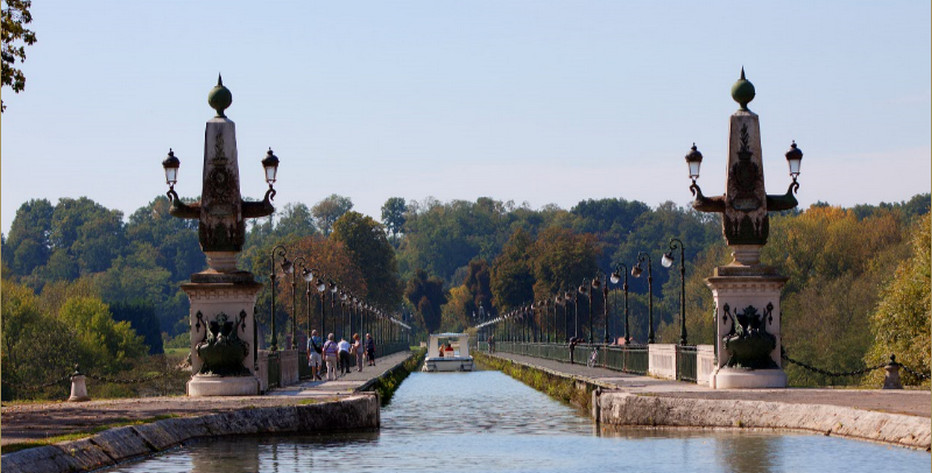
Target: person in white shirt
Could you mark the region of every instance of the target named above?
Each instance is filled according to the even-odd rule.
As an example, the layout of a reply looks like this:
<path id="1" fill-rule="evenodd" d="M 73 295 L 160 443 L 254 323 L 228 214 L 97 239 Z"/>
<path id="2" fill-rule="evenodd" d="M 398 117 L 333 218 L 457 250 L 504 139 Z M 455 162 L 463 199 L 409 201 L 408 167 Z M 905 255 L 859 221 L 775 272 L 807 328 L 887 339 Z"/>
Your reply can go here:
<path id="1" fill-rule="evenodd" d="M 346 338 L 342 338 L 338 344 L 339 356 L 341 375 L 345 374 L 350 372 L 350 367 L 352 363 L 350 353 L 350 344 L 344 339 Z"/>

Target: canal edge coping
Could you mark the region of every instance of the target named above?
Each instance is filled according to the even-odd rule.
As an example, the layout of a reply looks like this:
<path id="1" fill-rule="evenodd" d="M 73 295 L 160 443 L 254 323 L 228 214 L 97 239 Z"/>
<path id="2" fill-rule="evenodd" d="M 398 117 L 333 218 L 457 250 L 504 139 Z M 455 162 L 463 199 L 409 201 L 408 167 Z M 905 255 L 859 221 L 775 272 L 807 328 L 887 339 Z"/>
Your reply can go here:
<path id="1" fill-rule="evenodd" d="M 565 373 L 523 362 L 490 356 L 499 363 L 507 363 L 542 372 L 554 377 L 575 381 L 577 390 L 584 389 L 591 391 L 590 416 L 600 425 L 615 427 L 782 430 L 829 435 L 858 440 L 864 440 L 932 452 L 932 426 L 928 418 L 823 404 L 795 404 L 764 401 L 675 398 L 649 393 L 628 393 L 614 385 L 582 376 Z"/>

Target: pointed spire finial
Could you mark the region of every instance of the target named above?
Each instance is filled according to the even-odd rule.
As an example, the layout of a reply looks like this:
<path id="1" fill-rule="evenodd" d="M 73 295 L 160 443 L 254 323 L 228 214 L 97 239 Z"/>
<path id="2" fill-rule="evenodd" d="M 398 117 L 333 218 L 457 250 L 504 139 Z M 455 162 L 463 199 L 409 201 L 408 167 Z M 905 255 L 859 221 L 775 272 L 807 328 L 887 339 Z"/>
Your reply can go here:
<path id="1" fill-rule="evenodd" d="M 208 104 L 217 111 L 217 118 L 225 118 L 224 110 L 230 106 L 232 102 L 232 94 L 222 83 L 222 77 L 218 72 L 218 84 L 212 88 L 208 95 Z"/>
<path id="2" fill-rule="evenodd" d="M 218 86 L 223 86 L 222 81 L 222 77 L 221 73 L 218 73 Z M 742 77 L 743 75 L 743 67 L 742 69 Z"/>
<path id="3" fill-rule="evenodd" d="M 742 65 L 740 79 L 734 84 L 731 90 L 731 94 L 734 100 L 740 104 L 740 110 L 745 111 L 749 111 L 747 105 L 756 96 L 755 89 L 752 83 L 746 79 L 744 69 Z"/>

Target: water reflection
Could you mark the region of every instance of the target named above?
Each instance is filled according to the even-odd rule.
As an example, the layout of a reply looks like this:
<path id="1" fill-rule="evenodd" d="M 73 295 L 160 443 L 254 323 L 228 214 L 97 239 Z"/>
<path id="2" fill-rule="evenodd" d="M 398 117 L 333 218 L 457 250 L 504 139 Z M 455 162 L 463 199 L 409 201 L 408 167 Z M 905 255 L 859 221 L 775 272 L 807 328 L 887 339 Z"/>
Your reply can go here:
<path id="1" fill-rule="evenodd" d="M 737 436 L 733 435 L 728 437 L 718 439 L 715 444 L 717 452 L 716 456 L 719 460 L 721 466 L 725 467 L 725 471 L 737 473 L 769 473 L 778 471 L 779 461 L 777 453 L 785 450 L 781 437 L 770 435 L 757 435 L 753 433 L 745 433 L 745 435 Z"/>
<path id="2" fill-rule="evenodd" d="M 294 472 L 463 472 L 636 472 L 645 471 L 665 473 L 700 472 L 768 473 L 841 471 L 845 473 L 890 471 L 893 464 L 897 472 L 928 472 L 932 466 L 928 453 L 829 437 L 734 431 L 615 429 L 595 433 L 593 423 L 583 414 L 497 372 L 413 374 L 404 382 L 382 414 L 382 431 L 355 433 L 320 432 L 316 435 L 279 435 L 211 439 L 199 441 L 144 462 L 125 465 L 110 472 L 157 473 L 195 472 L 199 473 Z"/>

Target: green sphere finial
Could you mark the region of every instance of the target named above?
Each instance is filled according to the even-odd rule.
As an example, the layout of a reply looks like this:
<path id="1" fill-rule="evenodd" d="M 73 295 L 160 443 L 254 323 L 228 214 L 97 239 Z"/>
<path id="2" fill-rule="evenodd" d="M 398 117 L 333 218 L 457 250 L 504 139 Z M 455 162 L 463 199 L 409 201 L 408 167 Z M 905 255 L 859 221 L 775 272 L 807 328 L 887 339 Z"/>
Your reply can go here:
<path id="1" fill-rule="evenodd" d="M 755 96 L 755 89 L 752 83 L 745 78 L 745 72 L 742 66 L 740 78 L 733 86 L 731 90 L 731 94 L 734 100 L 740 104 L 740 110 L 748 111 L 747 104 L 752 101 Z"/>
<path id="2" fill-rule="evenodd" d="M 222 76 L 218 75 L 218 84 L 212 88 L 208 95 L 208 104 L 217 111 L 217 117 L 225 119 L 224 110 L 230 106 L 232 102 L 232 95 L 229 89 L 222 85 Z"/>

